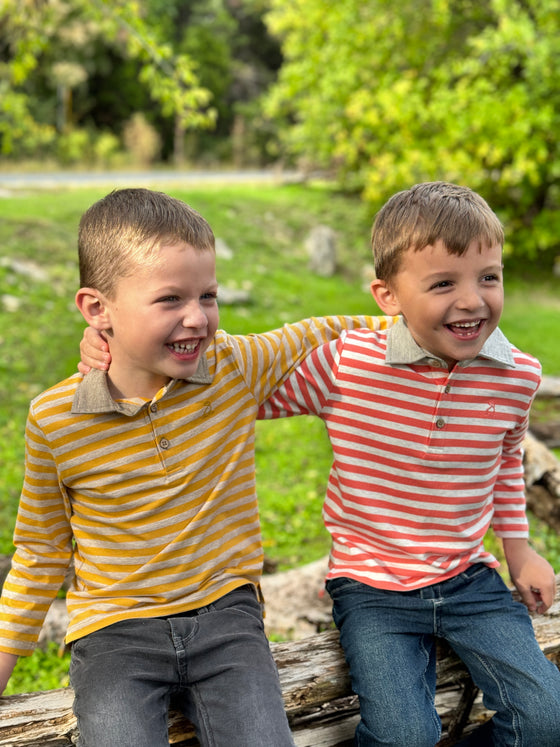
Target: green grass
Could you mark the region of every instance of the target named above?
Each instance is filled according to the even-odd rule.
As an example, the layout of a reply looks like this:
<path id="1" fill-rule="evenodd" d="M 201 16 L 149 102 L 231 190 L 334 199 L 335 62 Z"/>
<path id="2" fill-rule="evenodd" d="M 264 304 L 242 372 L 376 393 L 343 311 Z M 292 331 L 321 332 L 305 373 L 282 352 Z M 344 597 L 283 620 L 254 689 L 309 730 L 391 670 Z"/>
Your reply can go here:
<path id="1" fill-rule="evenodd" d="M 372 215 L 361 202 L 322 189 L 302 186 L 269 187 L 247 185 L 184 190 L 173 187 L 167 191 L 187 201 L 208 219 L 217 235 L 233 250 L 234 259 L 218 261 L 218 279 L 222 285 L 251 289 L 252 303 L 246 306 L 221 307 L 221 326 L 232 333 L 258 332 L 311 315 L 334 313 L 379 313 L 366 289 L 365 272 L 372 266 L 368 240 Z M 0 460 L 2 467 L 0 513 L 0 553 L 12 552 L 11 538 L 23 472 L 23 430 L 30 397 L 75 371 L 84 322 L 72 303 L 78 284 L 76 245 L 77 226 L 82 212 L 110 189 L 100 188 L 17 194 L 0 198 L 0 348 Z M 283 569 L 313 560 L 328 552 L 329 540 L 321 519 L 321 506 L 331 459 L 330 449 L 322 423 L 309 417 L 257 424 L 257 479 L 266 555 Z M 560 375 L 560 348 L 557 332 L 560 304 L 560 280 L 533 266 L 529 272 L 519 263 L 506 263 L 506 305 L 501 327 L 513 343 L 540 358 L 546 375 Z M 322 222 L 337 231 L 339 271 L 334 278 L 319 278 L 308 273 L 305 240 L 311 228 Z M 532 522 L 534 542 L 560 570 L 560 545 L 557 537 L 539 522 Z M 10 264 L 14 260 L 34 263 L 44 275 L 33 278 Z M 34 658 L 17 666 L 25 680 L 27 667 L 31 667 L 30 681 L 45 665 Z M 37 681 L 40 688 L 53 687 L 50 681 Z M 19 303 L 18 311 L 8 311 L 11 303 Z"/>

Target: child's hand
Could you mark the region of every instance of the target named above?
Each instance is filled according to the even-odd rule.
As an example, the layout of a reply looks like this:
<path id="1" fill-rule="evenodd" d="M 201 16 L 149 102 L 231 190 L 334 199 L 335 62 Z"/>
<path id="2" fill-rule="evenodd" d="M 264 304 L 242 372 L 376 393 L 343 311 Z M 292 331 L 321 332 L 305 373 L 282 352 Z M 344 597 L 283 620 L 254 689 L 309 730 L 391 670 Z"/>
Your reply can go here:
<path id="1" fill-rule="evenodd" d="M 0 652 L 0 695 L 3 693 L 14 668 L 18 660 L 18 656 L 8 653 Z"/>
<path id="2" fill-rule="evenodd" d="M 503 546 L 511 578 L 524 603 L 531 612 L 544 613 L 553 604 L 556 588 L 554 570 L 548 562 L 529 546 L 527 540 L 519 539 L 503 539 Z"/>
<path id="3" fill-rule="evenodd" d="M 81 360 L 78 364 L 78 368 L 79 372 L 85 375 L 92 368 L 103 370 L 108 370 L 110 364 L 111 358 L 108 344 L 99 332 L 91 327 L 86 327 L 83 337 L 80 343 L 80 348 Z"/>

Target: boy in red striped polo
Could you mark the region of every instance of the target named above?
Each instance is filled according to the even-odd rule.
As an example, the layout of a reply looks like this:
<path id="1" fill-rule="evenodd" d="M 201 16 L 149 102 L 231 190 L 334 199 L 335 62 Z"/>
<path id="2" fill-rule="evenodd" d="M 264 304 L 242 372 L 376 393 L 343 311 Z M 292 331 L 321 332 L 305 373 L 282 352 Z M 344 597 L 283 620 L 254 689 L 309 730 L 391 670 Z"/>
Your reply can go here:
<path id="1" fill-rule="evenodd" d="M 501 222 L 481 197 L 465 187 L 439 182 L 421 184 L 393 196 L 377 215 L 372 234 L 376 278 L 371 285 L 372 295 L 384 313 L 403 317 L 388 331 L 353 330 L 313 351 L 260 410 L 265 417 L 315 413 L 325 421 L 334 455 L 324 508 L 324 521 L 333 538 L 327 584 L 362 715 L 354 737 L 359 746 L 434 747 L 442 733 L 435 706 L 435 639 L 445 639 L 467 665 L 494 717 L 466 743 L 476 745 L 551 747 L 560 745 L 560 672 L 544 657 L 536 641 L 528 612 L 544 612 L 554 601 L 554 569 L 529 546 L 523 481 L 522 442 L 528 426 L 530 407 L 542 375 L 539 362 L 512 346 L 497 327 L 503 308 L 502 249 L 504 238 Z M 516 603 L 495 569 L 500 563 L 484 548 L 483 539 L 490 525 L 502 540 L 509 573 L 525 604 Z"/>

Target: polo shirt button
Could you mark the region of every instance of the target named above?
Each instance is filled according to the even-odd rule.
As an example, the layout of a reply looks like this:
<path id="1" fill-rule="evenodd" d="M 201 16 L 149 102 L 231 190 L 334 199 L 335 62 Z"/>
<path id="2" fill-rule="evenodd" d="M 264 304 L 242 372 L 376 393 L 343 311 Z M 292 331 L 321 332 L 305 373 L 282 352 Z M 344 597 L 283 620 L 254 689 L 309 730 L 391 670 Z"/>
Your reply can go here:
<path id="1" fill-rule="evenodd" d="M 444 427 L 445 425 L 445 420 L 441 417 L 436 420 L 436 427 L 440 429 Z"/>
<path id="2" fill-rule="evenodd" d="M 153 413 L 157 412 L 157 404 L 153 403 L 150 406 L 150 411 Z"/>
<path id="3" fill-rule="evenodd" d="M 163 437 L 160 441 L 160 447 L 165 450 L 169 448 L 170 447 L 170 443 L 168 439 L 164 438 Z"/>

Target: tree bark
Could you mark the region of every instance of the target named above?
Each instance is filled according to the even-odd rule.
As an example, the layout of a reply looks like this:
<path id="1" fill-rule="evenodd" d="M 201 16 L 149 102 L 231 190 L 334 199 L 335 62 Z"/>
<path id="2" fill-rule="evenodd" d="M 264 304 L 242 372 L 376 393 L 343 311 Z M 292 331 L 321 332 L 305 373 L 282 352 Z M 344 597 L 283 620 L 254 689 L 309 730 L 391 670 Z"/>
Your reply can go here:
<path id="1" fill-rule="evenodd" d="M 341 747 L 352 744 L 352 736 L 358 717 L 358 703 L 350 688 L 348 673 L 336 631 L 328 631 L 297 641 L 270 644 L 278 667 L 286 708 L 297 747 Z M 0 698 L 0 747 L 69 747 L 76 744 L 76 723 L 71 709 L 73 696 L 71 688 Z M 445 731 L 439 747 L 447 747 L 456 743 L 464 725 L 467 732 L 489 716 L 482 704 L 462 663 L 443 645 L 438 653 L 436 705 Z M 557 578 L 557 600 L 547 614 L 533 617 L 535 633 L 545 654 L 559 666 L 560 662 L 560 597 L 558 593 L 560 574 Z M 181 716 L 173 712 L 170 716 L 170 744 L 180 747 L 198 745 L 191 725 Z"/>

